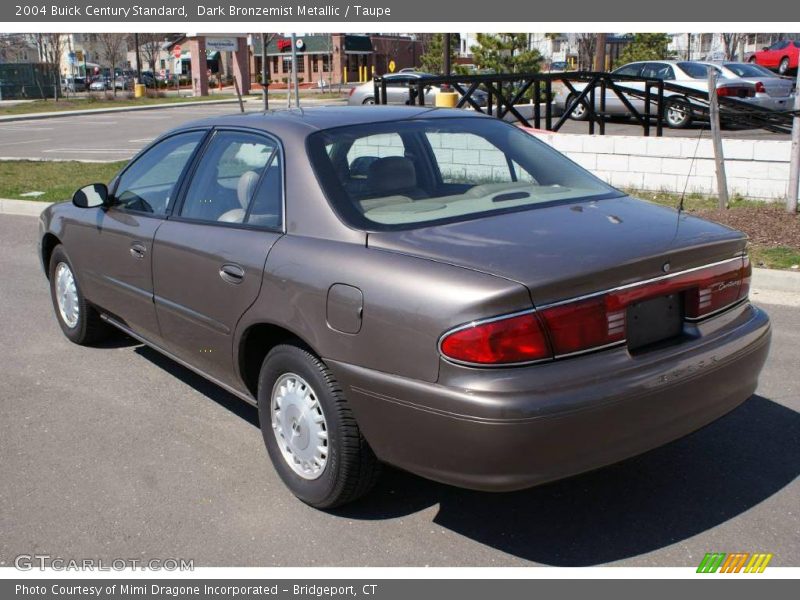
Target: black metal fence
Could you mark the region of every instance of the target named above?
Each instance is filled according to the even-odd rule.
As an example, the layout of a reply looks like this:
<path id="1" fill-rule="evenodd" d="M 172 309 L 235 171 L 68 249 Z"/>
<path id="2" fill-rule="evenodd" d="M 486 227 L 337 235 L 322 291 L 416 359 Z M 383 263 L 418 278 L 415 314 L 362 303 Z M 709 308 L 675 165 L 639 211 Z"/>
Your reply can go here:
<path id="1" fill-rule="evenodd" d="M 406 104 L 425 106 L 426 92 L 431 86 L 446 86 L 459 94 L 456 108 L 469 108 L 503 119 L 516 121 L 527 127 L 557 131 L 563 126 L 575 109 L 581 107 L 585 110 L 589 133 L 605 134 L 605 126 L 610 117 L 606 105 L 609 94 L 618 99 L 648 137 L 654 129 L 656 136 L 662 136 L 668 107 L 677 107 L 689 111 L 693 119 L 708 119 L 709 99 L 707 92 L 660 79 L 650 79 L 599 72 L 580 72 L 435 76 L 430 77 L 406 76 L 378 77 L 374 78 L 374 95 L 376 104 L 388 104 L 390 87 L 402 86 L 407 96 Z M 739 98 L 719 96 L 720 118 L 726 124 L 786 133 L 791 132 L 794 110 L 778 111 L 751 104 Z M 559 114 L 554 114 L 554 88 L 563 86 L 568 93 Z M 642 100 L 641 110 L 634 105 L 632 99 Z"/>

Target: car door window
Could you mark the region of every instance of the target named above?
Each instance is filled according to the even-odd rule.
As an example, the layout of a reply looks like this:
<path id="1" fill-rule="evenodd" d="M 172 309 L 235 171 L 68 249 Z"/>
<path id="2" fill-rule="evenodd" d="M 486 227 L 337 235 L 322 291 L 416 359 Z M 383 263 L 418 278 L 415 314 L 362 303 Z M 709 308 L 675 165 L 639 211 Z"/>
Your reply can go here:
<path id="1" fill-rule="evenodd" d="M 280 221 L 281 193 L 280 161 L 276 162 L 277 154 L 277 143 L 273 140 L 259 135 L 233 131 L 222 131 L 216 133 L 206 149 L 195 170 L 179 213 L 181 217 L 194 220 L 227 223 L 247 223 L 273 226 Z M 254 197 L 258 198 L 251 211 L 251 203 Z"/>
<path id="2" fill-rule="evenodd" d="M 642 68 L 642 64 L 630 64 L 632 65 L 627 65 L 620 68 L 613 72 L 615 75 L 632 76 L 639 76 Z"/>
<path id="3" fill-rule="evenodd" d="M 643 69 L 641 76 L 648 79 L 675 80 L 673 69 L 670 65 L 662 63 L 647 63 Z"/>
<path id="4" fill-rule="evenodd" d="M 124 209 L 157 215 L 164 215 L 174 194 L 176 185 L 195 150 L 205 135 L 206 131 L 192 131 L 171 136 L 152 147 L 133 162 L 118 179 L 114 192 L 115 206 Z"/>

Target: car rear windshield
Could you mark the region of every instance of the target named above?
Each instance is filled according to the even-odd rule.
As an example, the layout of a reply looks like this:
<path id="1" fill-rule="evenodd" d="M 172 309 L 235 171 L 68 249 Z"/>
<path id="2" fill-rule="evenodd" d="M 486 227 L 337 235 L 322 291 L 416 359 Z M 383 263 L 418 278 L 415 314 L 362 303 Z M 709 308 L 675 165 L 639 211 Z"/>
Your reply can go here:
<path id="1" fill-rule="evenodd" d="M 531 209 L 545 204 L 614 197 L 623 195 L 522 129 L 491 118 L 457 117 L 407 120 L 342 127 L 320 131 L 309 136 L 309 152 L 312 164 L 327 196 L 340 216 L 356 228 L 377 230 L 405 229 L 470 219 L 497 213 Z"/>
<path id="2" fill-rule="evenodd" d="M 756 64 L 740 63 L 730 63 L 725 65 L 729 69 L 735 73 L 739 77 L 775 77 L 775 74 L 764 67 Z"/>

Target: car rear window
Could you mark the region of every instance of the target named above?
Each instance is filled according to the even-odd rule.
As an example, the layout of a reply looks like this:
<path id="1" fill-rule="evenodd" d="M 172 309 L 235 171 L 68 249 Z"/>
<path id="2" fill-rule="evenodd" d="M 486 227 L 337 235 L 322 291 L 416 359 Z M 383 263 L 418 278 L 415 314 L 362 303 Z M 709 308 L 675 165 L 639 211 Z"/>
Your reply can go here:
<path id="1" fill-rule="evenodd" d="M 515 127 L 491 118 L 456 118 L 418 119 L 343 127 L 321 131 L 309 136 L 309 152 L 313 166 L 325 192 L 338 214 L 355 227 L 367 229 L 404 229 L 469 219 L 496 213 L 531 209 L 543 204 L 620 196 L 620 193 L 531 135 Z"/>

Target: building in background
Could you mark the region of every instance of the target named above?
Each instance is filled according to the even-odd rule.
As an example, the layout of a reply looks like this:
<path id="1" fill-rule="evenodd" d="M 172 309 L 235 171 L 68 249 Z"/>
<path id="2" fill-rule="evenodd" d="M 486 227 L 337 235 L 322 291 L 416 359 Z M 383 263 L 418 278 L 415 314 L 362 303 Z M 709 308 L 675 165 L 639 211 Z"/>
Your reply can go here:
<path id="1" fill-rule="evenodd" d="M 418 66 L 422 48 L 421 42 L 412 35 L 392 34 L 355 34 L 333 33 L 296 36 L 298 63 L 298 77 L 301 82 L 311 82 L 326 85 L 362 81 L 371 78 L 373 74 L 384 74 L 406 68 Z M 292 48 L 290 38 L 281 34 L 268 34 L 267 57 L 268 77 L 272 83 L 288 82 L 290 77 Z M 261 34 L 251 34 L 252 59 L 251 72 L 255 81 L 259 81 L 262 70 Z"/>

